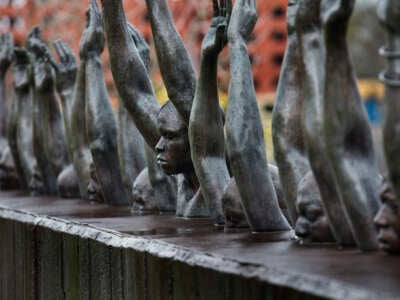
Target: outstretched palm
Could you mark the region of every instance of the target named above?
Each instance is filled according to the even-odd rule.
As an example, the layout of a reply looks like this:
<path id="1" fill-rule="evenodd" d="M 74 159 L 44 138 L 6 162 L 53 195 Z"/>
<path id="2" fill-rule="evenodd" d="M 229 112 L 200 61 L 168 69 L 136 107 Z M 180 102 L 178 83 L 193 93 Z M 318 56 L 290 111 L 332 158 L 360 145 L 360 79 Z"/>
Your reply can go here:
<path id="1" fill-rule="evenodd" d="M 226 46 L 227 40 L 227 30 L 230 16 L 232 8 L 232 4 L 231 0 L 213 0 L 213 7 L 214 15 L 209 29 L 202 43 L 202 50 L 203 54 L 218 54 Z"/>
<path id="2" fill-rule="evenodd" d="M 231 43 L 237 40 L 248 40 L 253 30 L 256 23 L 258 17 L 257 14 L 256 0 L 237 0 L 234 7 L 229 25 L 228 32 L 228 38 Z"/>
<path id="3" fill-rule="evenodd" d="M 345 22 L 349 20 L 353 10 L 355 4 L 355 0 L 322 0 L 321 11 L 322 19 L 325 26 L 334 28 L 341 23 Z"/>
<path id="4" fill-rule="evenodd" d="M 55 63 L 46 44 L 43 41 L 41 37 L 40 30 L 38 27 L 35 27 L 28 36 L 26 46 L 29 51 L 33 54 L 34 58 L 33 64 L 34 70 L 35 85 L 38 90 L 45 90 L 54 83 L 54 73 L 53 66 Z"/>
<path id="5" fill-rule="evenodd" d="M 11 35 L 7 33 L 8 34 L 2 34 L 0 37 L 0 74 L 5 74 L 12 61 L 13 49 L 13 39 Z"/>
<path id="6" fill-rule="evenodd" d="M 97 55 L 101 54 L 104 48 L 105 41 L 103 29 L 102 24 L 102 18 L 100 10 L 97 4 L 96 0 L 91 0 L 89 9 L 87 13 L 87 26 L 83 33 L 80 43 L 80 54 L 81 58 L 85 59 L 88 55 L 93 54 Z"/>
<path id="7" fill-rule="evenodd" d="M 61 92 L 69 88 L 73 87 L 75 80 L 77 72 L 77 66 L 75 57 L 73 52 L 69 46 L 61 41 L 59 40 L 54 42 L 54 46 L 59 57 L 60 61 L 59 63 L 54 65 L 56 71 L 56 75 L 57 87 L 58 91 Z"/>
<path id="8" fill-rule="evenodd" d="M 146 67 L 148 70 L 150 66 L 150 49 L 147 43 L 144 38 L 141 34 L 132 24 L 128 23 L 128 30 L 129 34 L 133 40 L 142 61 Z"/>
<path id="9" fill-rule="evenodd" d="M 16 47 L 14 50 L 14 85 L 15 89 L 24 89 L 28 87 L 30 83 L 31 73 L 31 69 L 30 60 L 28 52 L 25 48 L 20 48 Z"/>

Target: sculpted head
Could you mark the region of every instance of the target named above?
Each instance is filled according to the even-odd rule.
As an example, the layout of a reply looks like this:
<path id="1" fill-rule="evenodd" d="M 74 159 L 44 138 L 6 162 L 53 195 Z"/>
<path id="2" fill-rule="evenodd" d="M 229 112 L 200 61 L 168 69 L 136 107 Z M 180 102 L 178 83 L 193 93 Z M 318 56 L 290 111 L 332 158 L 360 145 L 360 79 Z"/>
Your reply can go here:
<path id="1" fill-rule="evenodd" d="M 400 217 L 399 202 L 394 192 L 390 186 L 388 182 L 384 182 L 383 187 L 381 193 L 381 197 L 382 205 L 379 211 L 374 220 L 376 226 L 378 230 L 378 240 L 379 240 L 381 249 L 387 252 L 394 253 L 400 253 Z"/>
<path id="2" fill-rule="evenodd" d="M 158 129 L 161 137 L 155 148 L 157 153 L 157 162 L 164 171 L 165 173 L 170 175 L 182 173 L 193 170 L 193 165 L 191 159 L 188 135 L 188 129 L 172 102 L 169 101 L 161 107 L 158 117 Z"/>
<path id="3" fill-rule="evenodd" d="M 299 185 L 297 200 L 297 207 L 299 215 L 295 228 L 296 234 L 299 237 L 312 242 L 333 242 L 335 241 L 330 229 L 329 224 L 322 207 L 319 189 L 314 177 L 310 171 L 301 181 Z"/>
<path id="4" fill-rule="evenodd" d="M 98 182 L 98 179 L 94 163 L 92 162 L 91 162 L 89 167 L 90 171 L 90 178 L 87 187 L 87 191 L 88 199 L 89 201 L 98 202 L 104 202 L 103 196 L 100 185 Z"/>

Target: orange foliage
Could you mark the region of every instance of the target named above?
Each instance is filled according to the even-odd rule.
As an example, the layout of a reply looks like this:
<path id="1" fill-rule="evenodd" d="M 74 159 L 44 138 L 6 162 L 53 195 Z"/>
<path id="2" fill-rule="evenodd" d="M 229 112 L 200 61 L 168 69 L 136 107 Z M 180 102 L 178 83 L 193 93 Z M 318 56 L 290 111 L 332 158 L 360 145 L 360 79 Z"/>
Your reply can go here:
<path id="1" fill-rule="evenodd" d="M 35 0 L 27 0 L 23 7 L 15 7 L 11 4 L 5 7 L 0 8 L 0 16 L 8 16 L 13 20 L 11 30 L 14 34 L 17 44 L 23 44 L 26 35 L 32 26 L 38 25 L 42 28 L 44 38 L 49 41 L 61 39 L 69 44 L 77 54 L 80 37 L 85 24 L 85 12 L 90 0 L 49 0 L 45 1 Z M 249 49 L 257 92 L 262 93 L 269 93 L 275 90 L 286 41 L 285 13 L 287 0 L 277 0 L 273 1 L 258 1 L 259 20 L 254 31 L 254 35 L 249 45 Z M 191 56 L 194 66 L 198 69 L 199 63 L 201 42 L 208 29 L 211 16 L 211 1 L 187 0 L 168 0 L 177 29 L 180 33 Z M 134 24 L 143 34 L 148 42 L 152 45 L 150 26 L 146 17 L 147 12 L 144 0 L 123 0 L 128 20 Z M 229 59 L 225 50 L 221 57 L 219 74 L 220 88 L 226 91 L 228 87 L 229 77 Z M 104 67 L 106 80 L 114 99 L 111 73 L 109 69 L 108 53 L 104 53 Z M 152 73 L 155 86 L 160 86 L 162 82 L 156 63 L 153 64 Z M 153 49 L 152 56 L 154 62 L 156 61 Z"/>

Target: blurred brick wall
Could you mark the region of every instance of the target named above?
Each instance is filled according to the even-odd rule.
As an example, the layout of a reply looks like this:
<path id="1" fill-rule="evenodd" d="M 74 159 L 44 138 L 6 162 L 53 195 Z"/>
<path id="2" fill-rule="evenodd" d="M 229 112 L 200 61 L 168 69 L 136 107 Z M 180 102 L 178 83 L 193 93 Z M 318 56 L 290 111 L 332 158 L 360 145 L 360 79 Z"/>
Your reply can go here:
<path id="1" fill-rule="evenodd" d="M 23 44 L 26 35 L 32 26 L 38 25 L 42 28 L 44 38 L 48 41 L 59 39 L 69 43 L 77 54 L 80 36 L 85 25 L 85 13 L 89 0 L 0 0 L 0 31 L 12 30 L 18 44 Z M 259 19 L 249 46 L 250 57 L 252 62 L 255 85 L 259 98 L 266 97 L 275 90 L 279 75 L 280 66 L 282 61 L 286 42 L 286 36 L 285 19 L 287 0 L 258 0 Z M 199 62 L 201 41 L 208 29 L 212 12 L 211 7 L 211 1 L 205 0 L 169 0 L 169 4 L 175 20 L 176 25 L 185 42 L 186 46 L 190 53 L 194 64 L 197 69 Z M 145 0 L 123 0 L 128 20 L 138 27 L 151 45 L 151 33 L 146 14 Z M 227 91 L 229 79 L 229 60 L 226 49 L 220 59 L 219 79 L 221 91 Z M 108 85 L 113 95 L 112 77 L 110 72 L 107 53 L 104 53 L 104 68 Z M 155 62 L 152 69 L 152 76 L 156 90 L 162 90 L 162 82 Z M 153 62 L 156 61 L 153 49 Z"/>

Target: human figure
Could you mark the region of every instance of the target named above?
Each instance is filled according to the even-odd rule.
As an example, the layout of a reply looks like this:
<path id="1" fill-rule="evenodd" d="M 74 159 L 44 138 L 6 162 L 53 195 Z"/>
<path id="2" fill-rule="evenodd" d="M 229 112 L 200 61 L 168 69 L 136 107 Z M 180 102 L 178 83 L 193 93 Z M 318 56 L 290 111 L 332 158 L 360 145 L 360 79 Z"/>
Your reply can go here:
<path id="1" fill-rule="evenodd" d="M 382 203 L 381 207 L 379 211 L 374 220 L 375 224 L 378 229 L 378 238 L 381 249 L 387 252 L 396 254 L 400 253 L 400 210 L 399 201 L 395 193 L 388 180 L 384 180 L 383 182 L 380 196 Z"/>
<path id="2" fill-rule="evenodd" d="M 379 211 L 374 220 L 378 230 L 378 239 L 382 250 L 391 253 L 400 253 L 400 217 L 399 213 L 400 177 L 400 172 L 398 166 L 396 165 L 399 161 L 397 152 L 400 144 L 400 133 L 397 125 L 400 121 L 398 114 L 400 107 L 399 103 L 400 89 L 400 70 L 398 64 L 400 57 L 399 53 L 400 45 L 400 4 L 398 1 L 384 0 L 379 0 L 377 9 L 378 17 L 382 25 L 387 30 L 387 46 L 381 48 L 380 54 L 388 60 L 388 64 L 387 69 L 380 74 L 381 81 L 385 84 L 384 111 L 383 135 L 385 156 L 388 173 L 388 177 L 384 182 L 381 192 L 381 198 L 382 204 Z"/>
<path id="3" fill-rule="evenodd" d="M 8 131 L 10 148 L 19 178 L 21 183 L 21 187 L 29 191 L 33 194 L 41 193 L 42 181 L 41 175 L 37 173 L 37 163 L 33 148 L 33 132 L 32 128 L 33 122 L 32 118 L 33 114 L 33 84 L 32 67 L 28 52 L 25 48 L 14 48 L 14 65 L 13 69 L 14 85 L 14 97 L 11 109 L 10 121 Z M 34 176 L 35 173 L 40 176 Z"/>
<path id="4" fill-rule="evenodd" d="M 222 199 L 222 205 L 224 213 L 226 223 L 225 224 L 225 231 L 234 231 L 238 228 L 245 228 L 249 227 L 248 222 L 243 212 L 241 200 L 239 191 L 234 177 L 231 177 L 223 192 Z M 282 186 L 280 180 L 279 169 L 275 166 L 270 164 L 269 169 L 276 194 L 278 201 L 280 207 L 287 220 L 289 220 L 289 214 L 287 209 Z"/>
<path id="5" fill-rule="evenodd" d="M 60 59 L 60 63 L 54 63 L 53 66 L 55 70 L 56 78 L 56 87 L 61 99 L 62 113 L 68 150 L 69 160 L 72 161 L 73 155 L 73 150 L 71 141 L 72 137 L 71 125 L 72 107 L 74 96 L 74 89 L 77 72 L 77 66 L 75 57 L 68 45 L 57 40 L 54 44 L 56 51 Z M 72 162 L 70 162 L 58 176 L 57 185 L 61 197 L 68 198 L 76 198 L 81 196 L 79 185 L 79 179 Z"/>
<path id="6" fill-rule="evenodd" d="M 112 109 L 105 83 L 102 69 L 100 56 L 104 49 L 105 40 L 103 31 L 101 14 L 99 9 L 95 0 L 91 0 L 90 4 L 87 28 L 84 31 L 80 44 L 80 55 L 86 60 L 86 94 L 85 117 L 86 127 L 90 148 L 97 177 L 104 199 L 105 203 L 116 205 L 125 205 L 129 204 L 128 192 L 125 188 L 122 181 L 122 175 L 119 163 L 117 139 L 117 125 L 114 113 Z"/>
<path id="7" fill-rule="evenodd" d="M 321 0 L 300 0 L 296 20 L 296 31 L 298 36 L 300 56 L 302 60 L 299 62 L 304 70 L 302 78 L 304 102 L 302 112 L 302 125 L 306 150 L 321 196 L 321 202 L 326 219 L 338 245 L 350 245 L 354 244 L 351 230 L 343 208 L 341 199 L 336 184 L 335 177 L 327 151 L 327 147 L 324 136 L 324 112 L 325 100 L 324 96 L 325 72 L 325 49 L 323 41 L 320 14 L 320 8 Z"/>
<path id="8" fill-rule="evenodd" d="M 12 35 L 7 33 L 0 35 L 0 158 L 7 146 L 7 130 L 8 108 L 5 78 L 7 71 L 12 63 L 13 55 L 13 47 L 14 47 Z"/>
<path id="9" fill-rule="evenodd" d="M 14 189 L 19 187 L 21 182 L 23 186 L 24 182 L 19 180 L 11 152 L 8 142 L 8 134 L 7 129 L 10 116 L 9 116 L 7 96 L 5 79 L 7 71 L 11 64 L 13 56 L 13 39 L 10 33 L 6 33 L 1 35 L 0 36 L 0 188 L 5 189 Z"/>
<path id="10" fill-rule="evenodd" d="M 388 61 L 387 69 L 379 75 L 385 86 L 385 93 L 384 102 L 385 108 L 383 129 L 384 149 L 387 164 L 389 179 L 396 194 L 398 199 L 400 194 L 400 169 L 398 165 L 400 161 L 398 157 L 398 152 L 400 148 L 400 132 L 398 126 L 400 122 L 400 118 L 399 114 L 400 110 L 399 98 L 400 94 L 400 67 L 397 65 L 400 60 L 400 27 L 398 22 L 400 21 L 400 5 L 399 1 L 381 0 L 378 3 L 378 16 L 382 25 L 387 30 L 387 46 L 381 48 L 380 52 Z"/>
<path id="11" fill-rule="evenodd" d="M 256 23 L 257 17 L 256 0 L 237 0 L 233 9 L 228 29 L 228 37 L 230 53 L 231 73 L 231 80 L 229 94 L 229 103 L 227 113 L 227 122 L 226 129 L 227 135 L 228 153 L 233 174 L 235 178 L 242 201 L 243 208 L 251 228 L 253 232 L 274 231 L 289 231 L 291 227 L 280 210 L 268 167 L 266 156 L 262 125 L 258 109 L 250 63 L 246 42 L 250 36 Z"/>
<path id="12" fill-rule="evenodd" d="M 168 102 L 160 108 L 155 96 L 147 70 L 140 57 L 135 43 L 128 34 L 128 26 L 121 1 L 102 0 L 105 30 L 107 35 L 112 70 L 115 83 L 122 101 L 148 145 L 157 152 L 157 160 L 166 174 L 177 174 L 177 207 L 176 212 L 177 216 L 194 217 L 204 217 L 210 215 L 199 190 L 199 184 L 194 171 L 190 156 L 187 125 L 172 103 Z M 186 56 L 180 56 L 182 48 L 180 39 L 176 40 L 176 31 L 174 27 L 165 2 L 164 4 L 159 11 L 158 3 L 147 3 L 153 10 L 149 11 L 150 20 L 154 18 L 154 13 L 166 14 L 166 19 L 159 17 L 152 21 L 162 23 L 157 25 L 160 31 L 168 31 L 164 34 L 154 35 L 155 40 L 163 39 L 162 43 L 168 43 L 165 56 L 174 58 L 173 68 L 169 69 L 177 81 L 176 86 L 167 92 L 175 98 L 182 93 L 187 94 L 190 87 L 192 97 L 184 96 L 178 102 L 182 103 L 181 111 L 185 110 L 186 122 L 189 120 L 190 110 L 194 92 L 194 85 L 191 89 L 194 73 L 188 77 L 182 68 L 187 67 L 185 57 L 190 62 L 185 49 Z M 188 87 L 182 90 L 180 84 Z M 173 79 L 168 81 L 170 86 Z M 171 38 L 169 30 L 173 32 Z"/>
<path id="13" fill-rule="evenodd" d="M 276 99 L 273 112 L 272 127 L 272 134 L 274 146 L 274 156 L 280 171 L 280 175 L 290 219 L 292 224 L 296 224 L 298 213 L 296 209 L 297 193 L 300 181 L 311 169 L 308 158 L 305 151 L 305 145 L 301 123 L 302 122 L 303 92 L 302 77 L 304 72 L 298 47 L 297 35 L 295 31 L 295 19 L 298 7 L 298 0 L 290 0 L 288 3 L 287 16 L 287 28 L 288 36 L 286 49 L 279 80 Z"/>
<path id="14" fill-rule="evenodd" d="M 101 193 L 92 187 L 88 188 L 91 178 L 90 166 L 93 162 L 93 160 L 89 147 L 86 131 L 85 113 L 86 77 L 86 60 L 81 56 L 79 67 L 77 67 L 75 58 L 73 53 L 68 45 L 60 41 L 56 41 L 54 45 L 60 61 L 55 67 L 57 75 L 57 86 L 63 102 L 64 122 L 66 129 L 69 148 L 68 148 L 74 171 L 78 180 L 79 193 L 82 198 L 94 201 L 100 201 L 102 198 Z"/>
<path id="15" fill-rule="evenodd" d="M 320 191 L 316 180 L 311 170 L 299 183 L 298 187 L 297 196 L 296 207 L 299 214 L 295 228 L 296 235 L 306 242 L 321 243 L 334 243 L 336 240 L 332 233 L 331 227 L 328 221 L 327 216 L 324 211 L 322 204 Z"/>
<path id="16" fill-rule="evenodd" d="M 347 46 L 346 37 L 348 23 L 354 6 L 355 0 L 325 0 L 321 6 L 326 52 L 324 98 L 324 127 L 327 153 L 332 165 L 339 193 L 355 240 L 359 248 L 364 251 L 378 249 L 378 243 L 373 219 L 379 208 L 380 177 L 374 153 L 371 134 L 365 110 L 358 90 L 355 76 Z"/>
<path id="17" fill-rule="evenodd" d="M 53 195 L 57 194 L 57 177 L 64 169 L 68 164 L 68 156 L 64 129 L 61 112 L 55 91 L 55 73 L 51 61 L 51 56 L 47 47 L 42 40 L 39 27 L 35 27 L 28 36 L 27 41 L 27 48 L 33 57 L 34 94 L 33 131 L 34 151 L 37 161 L 38 167 L 43 178 L 44 192 Z"/>
<path id="18" fill-rule="evenodd" d="M 218 99 L 217 76 L 218 56 L 225 46 L 227 42 L 227 38 L 226 34 L 231 10 L 231 1 L 223 1 L 219 4 L 217 0 L 213 0 L 214 15 L 209 29 L 202 43 L 201 52 L 200 74 L 198 79 L 190 118 L 189 129 L 190 146 L 192 159 L 195 170 L 200 183 L 201 192 L 210 210 L 211 216 L 218 224 L 224 224 L 224 217 L 222 209 L 222 198 L 224 190 L 230 179 L 225 153 L 224 118 L 222 110 L 220 108 Z"/>

